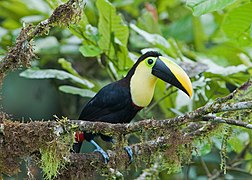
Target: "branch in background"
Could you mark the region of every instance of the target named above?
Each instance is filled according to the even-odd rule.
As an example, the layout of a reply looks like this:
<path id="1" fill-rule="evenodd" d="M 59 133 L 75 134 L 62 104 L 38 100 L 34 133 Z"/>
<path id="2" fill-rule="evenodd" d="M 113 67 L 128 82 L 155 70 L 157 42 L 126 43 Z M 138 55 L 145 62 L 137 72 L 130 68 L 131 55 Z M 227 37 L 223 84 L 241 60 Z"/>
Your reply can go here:
<path id="1" fill-rule="evenodd" d="M 245 152 L 250 150 L 250 145 L 251 147 L 250 143 L 247 143 L 243 149 L 237 156 L 232 158 L 233 159 L 228 159 L 228 163 L 226 165 L 226 169 L 230 171 L 235 171 L 247 174 L 248 175 L 252 176 L 252 174 L 249 172 L 245 171 L 242 169 L 240 169 L 241 164 L 242 166 L 242 160 L 246 157 L 244 157 L 246 153 Z M 218 178 L 219 177 L 224 174 L 224 170 L 220 169 L 221 170 L 214 169 L 214 170 L 208 178 L 209 180 L 213 180 Z M 249 159 L 248 161 L 250 161 Z"/>
<path id="2" fill-rule="evenodd" d="M 41 22 L 36 26 L 29 25 L 23 28 L 20 33 L 16 40 L 16 44 L 11 48 L 9 50 L 7 54 L 0 62 L 0 86 L 2 83 L 2 81 L 6 72 L 19 68 L 24 67 L 28 67 L 33 57 L 35 57 L 31 41 L 34 38 L 42 35 L 47 34 L 51 27 L 61 25 L 68 26 L 69 24 L 78 22 L 80 19 L 82 11 L 82 6 L 83 0 L 70 0 L 67 2 L 57 7 L 49 18 Z"/>
<path id="3" fill-rule="evenodd" d="M 252 124 L 246 123 L 245 122 L 232 119 L 228 119 L 214 116 L 204 116 L 203 119 L 203 121 L 206 121 L 218 123 L 222 123 L 232 125 L 238 126 L 250 129 L 252 129 Z"/>
<path id="4" fill-rule="evenodd" d="M 190 137 L 195 139 L 199 137 L 203 136 L 211 132 L 217 128 L 218 127 L 217 124 L 207 124 L 203 125 L 200 125 L 200 127 L 193 129 L 195 128 L 190 129 L 189 132 L 186 128 L 184 131 L 185 132 L 184 135 L 186 137 Z M 196 125 L 195 127 L 197 127 Z"/>

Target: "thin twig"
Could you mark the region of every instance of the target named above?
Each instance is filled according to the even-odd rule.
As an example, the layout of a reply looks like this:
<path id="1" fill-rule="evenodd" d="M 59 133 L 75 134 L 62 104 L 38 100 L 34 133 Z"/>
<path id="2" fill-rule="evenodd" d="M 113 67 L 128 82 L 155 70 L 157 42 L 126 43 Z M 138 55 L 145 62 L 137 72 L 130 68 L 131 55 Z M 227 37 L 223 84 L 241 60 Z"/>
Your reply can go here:
<path id="1" fill-rule="evenodd" d="M 245 122 L 232 119 L 228 119 L 214 116 L 206 115 L 208 116 L 203 116 L 203 121 L 206 121 L 218 123 L 224 123 L 226 124 L 238 126 L 250 129 L 252 129 L 252 124 L 246 123 Z"/>
<path id="2" fill-rule="evenodd" d="M 0 125 L 0 133 L 3 133 L 4 131 L 4 124 L 2 122 Z"/>
<path id="3" fill-rule="evenodd" d="M 200 160 L 203 167 L 208 177 L 211 177 L 211 174 L 205 162 L 201 156 L 200 159 Z"/>

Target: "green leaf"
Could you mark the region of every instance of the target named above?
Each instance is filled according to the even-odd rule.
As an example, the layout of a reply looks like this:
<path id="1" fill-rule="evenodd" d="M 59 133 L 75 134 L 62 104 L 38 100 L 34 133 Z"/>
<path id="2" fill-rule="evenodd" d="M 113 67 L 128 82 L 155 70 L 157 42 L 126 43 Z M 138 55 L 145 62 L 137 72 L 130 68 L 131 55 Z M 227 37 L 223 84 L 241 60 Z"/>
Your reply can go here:
<path id="1" fill-rule="evenodd" d="M 252 39 L 252 22 L 250 25 L 250 36 Z"/>
<path id="2" fill-rule="evenodd" d="M 222 66 L 239 65 L 242 63 L 243 63 L 241 59 L 241 53 L 243 53 L 241 48 L 239 47 L 237 43 L 226 42 L 224 43 L 218 44 L 207 49 L 205 52 L 212 59 L 209 61 L 212 61 L 218 65 Z M 210 63 L 211 65 L 211 62 Z"/>
<path id="3" fill-rule="evenodd" d="M 93 83 L 89 82 L 88 80 L 82 79 L 64 71 L 52 69 L 46 69 L 42 70 L 38 69 L 28 69 L 19 74 L 22 78 L 23 77 L 34 79 L 46 79 L 53 78 L 61 80 L 67 80 L 67 79 L 75 83 L 77 83 L 81 85 L 86 86 L 89 88 L 90 88 L 94 87 Z"/>
<path id="4" fill-rule="evenodd" d="M 117 61 L 116 62 L 117 68 L 120 70 L 124 70 L 132 66 L 133 64 L 133 62 L 129 55 L 129 54 L 128 50 L 126 46 L 121 46 L 117 44 L 115 44 L 115 48 L 116 50 L 115 52 Z"/>
<path id="5" fill-rule="evenodd" d="M 42 0 L 33 1 L 25 0 L 18 0 L 12 1 L 14 0 L 10 0 L 6 1 L 0 1 L 0 16 L 2 20 L 1 25 L 1 27 L 9 28 L 12 29 L 21 28 L 23 20 L 20 19 L 31 15 L 41 14 L 41 17 L 45 17 L 43 19 L 49 15 L 51 10 L 46 3 Z"/>
<path id="6" fill-rule="evenodd" d="M 188 0 L 186 4 L 186 5 L 192 9 L 193 13 L 193 15 L 197 16 L 201 16 L 200 15 L 215 11 L 220 10 L 231 4 L 235 2 L 237 0 Z"/>
<path id="7" fill-rule="evenodd" d="M 171 108 L 175 108 L 177 93 L 177 92 L 170 94 L 174 89 L 172 91 L 172 88 L 169 88 L 169 91 L 167 91 L 166 83 L 165 83 L 161 81 L 157 81 L 156 87 L 155 90 L 154 97 L 155 101 L 157 101 L 159 106 L 164 114 L 165 114 L 165 117 L 173 117 L 176 115 L 169 109 Z M 169 96 L 166 95 L 169 94 Z"/>
<path id="8" fill-rule="evenodd" d="M 63 85 L 64 86 L 60 86 L 59 89 L 60 91 L 71 94 L 83 96 L 81 97 L 90 97 L 90 98 L 94 96 L 95 94 L 96 93 L 92 91 L 87 89 L 83 89 L 71 86 Z"/>
<path id="9" fill-rule="evenodd" d="M 116 10 L 114 6 L 109 2 L 106 0 L 97 0 L 96 5 L 99 11 L 99 21 L 98 26 L 99 32 L 101 36 L 99 41 L 98 43 L 101 48 L 106 51 L 109 51 L 112 41 L 115 41 L 116 38 L 122 46 L 127 46 L 129 31 L 127 26 L 122 20 L 121 16 L 116 14 Z"/>
<path id="10" fill-rule="evenodd" d="M 247 37 L 248 36 L 249 38 L 250 28 L 251 28 L 252 16 L 251 9 L 252 11 L 252 3 L 248 3 L 232 10 L 228 13 L 224 19 L 222 26 L 222 28 L 227 36 L 231 38 Z"/>
<path id="11" fill-rule="evenodd" d="M 215 80 L 214 77 L 212 80 L 207 82 L 207 84 L 205 88 L 205 94 L 207 97 L 207 99 L 215 99 L 221 97 L 223 97 L 229 94 L 230 93 L 226 86 L 224 82 L 219 80 Z M 207 88 L 210 87 L 212 88 Z"/>
<path id="12" fill-rule="evenodd" d="M 168 36 L 172 38 L 172 37 L 176 39 L 185 41 L 189 42 L 193 41 L 193 30 L 192 17 L 191 15 L 187 15 L 171 23 L 167 28 L 167 32 Z"/>
<path id="13" fill-rule="evenodd" d="M 239 153 L 243 150 L 245 146 L 249 141 L 249 139 L 250 141 L 249 136 L 247 132 L 242 132 L 238 134 L 237 134 L 228 140 L 228 142 L 231 146 L 232 148 L 235 152 Z"/>
<path id="14" fill-rule="evenodd" d="M 211 151 L 212 144 L 208 143 L 210 142 L 205 141 L 203 142 L 198 140 L 197 142 L 196 140 L 196 144 L 195 146 L 197 147 L 197 151 L 192 153 L 194 154 L 192 155 L 199 156 L 203 156 L 209 154 Z"/>
<path id="15" fill-rule="evenodd" d="M 137 24 L 138 27 L 144 30 L 145 30 L 150 33 L 161 34 L 161 33 L 158 23 L 154 18 L 152 13 L 147 11 L 148 12 L 143 13 L 138 19 Z"/>
<path id="16" fill-rule="evenodd" d="M 82 54 L 83 56 L 88 57 L 94 57 L 99 55 L 103 52 L 102 51 L 98 46 L 90 45 L 82 45 L 79 49 L 79 50 Z"/>
<path id="17" fill-rule="evenodd" d="M 72 67 L 72 64 L 63 58 L 59 58 L 61 59 L 58 59 L 58 63 L 60 63 L 63 69 L 67 70 L 67 71 L 75 76 L 76 76 L 80 77 L 76 70 Z"/>
<path id="18" fill-rule="evenodd" d="M 159 48 L 169 55 L 173 57 L 175 57 L 175 55 L 173 51 L 171 50 L 172 48 L 170 44 L 165 38 L 160 35 L 156 34 L 151 34 L 139 28 L 135 25 L 134 24 L 130 24 L 130 27 L 139 34 L 148 42 Z"/>
<path id="19" fill-rule="evenodd" d="M 249 68 L 242 64 L 237 66 L 226 66 L 228 67 L 219 66 L 210 60 L 206 59 L 205 58 L 202 62 L 205 64 L 207 64 L 209 69 L 205 72 L 204 71 L 204 76 L 206 79 L 209 78 L 214 82 L 214 81 L 217 82 L 221 80 L 227 82 L 228 82 L 236 86 L 238 86 L 245 82 L 249 77 L 249 75 L 245 73 L 248 69 Z M 210 87 L 214 87 L 218 89 L 217 87 L 213 82 L 211 86 L 210 84 Z M 221 88 L 225 89 L 224 87 Z"/>
<path id="20" fill-rule="evenodd" d="M 131 62 L 128 51 L 127 46 L 129 34 L 129 30 L 128 27 L 123 21 L 121 16 L 116 14 L 116 10 L 114 6 L 109 2 L 106 0 L 97 0 L 96 5 L 99 11 L 99 19 L 98 28 L 100 37 L 98 41 L 99 46 L 102 50 L 107 55 L 109 60 L 114 64 L 116 68 L 120 70 L 123 70 L 129 66 L 127 66 L 128 62 Z"/>

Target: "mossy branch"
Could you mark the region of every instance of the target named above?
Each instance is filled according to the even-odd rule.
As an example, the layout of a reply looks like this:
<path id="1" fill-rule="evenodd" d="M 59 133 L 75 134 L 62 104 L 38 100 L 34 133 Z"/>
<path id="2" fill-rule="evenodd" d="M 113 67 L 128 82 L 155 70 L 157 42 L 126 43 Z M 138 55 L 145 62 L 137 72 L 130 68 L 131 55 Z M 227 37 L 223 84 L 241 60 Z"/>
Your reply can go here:
<path id="1" fill-rule="evenodd" d="M 65 170 L 61 171 L 60 175 L 57 179 L 83 179 L 83 177 L 89 177 L 95 175 L 97 172 L 110 173 L 117 170 L 128 169 L 126 168 L 130 166 L 128 154 L 122 148 L 118 148 L 113 151 L 107 151 L 110 158 L 109 164 L 103 164 L 104 160 L 100 153 L 95 152 L 91 153 L 84 154 L 71 154 L 70 158 L 70 162 Z M 168 147 L 172 145 L 172 137 L 159 137 L 156 139 L 132 145 L 131 146 L 134 156 L 134 164 L 138 164 L 142 163 L 144 158 L 149 157 L 148 161 L 152 161 L 150 157 L 155 157 L 156 152 L 165 152 Z M 75 174 L 72 173 L 75 172 Z"/>
<path id="2" fill-rule="evenodd" d="M 70 24 L 78 22 L 80 19 L 82 11 L 82 7 L 83 1 L 81 0 L 71 0 L 57 7 L 49 18 L 41 22 L 36 26 L 30 24 L 22 28 L 20 33 L 16 40 L 16 42 L 14 46 L 10 48 L 6 55 L 0 62 L 0 85 L 5 74 L 8 71 L 23 67 L 28 67 L 33 57 L 35 57 L 34 52 L 33 54 L 32 40 L 37 37 L 43 35 L 48 34 L 51 27 L 56 26 L 67 26 Z"/>
<path id="3" fill-rule="evenodd" d="M 140 131 L 149 130 L 150 128 L 154 128 L 157 130 L 165 129 L 175 127 L 177 127 L 190 122 L 206 121 L 220 123 L 224 123 L 232 125 L 240 126 L 251 129 L 252 125 L 247 123 L 241 122 L 235 120 L 227 119 L 216 117 L 205 115 L 210 113 L 217 113 L 228 111 L 235 111 L 247 109 L 252 109 L 252 100 L 247 102 L 229 103 L 217 104 L 210 106 L 208 105 L 186 114 L 183 116 L 177 116 L 179 117 L 163 120 L 158 120 L 150 119 L 132 123 L 128 124 L 115 124 L 100 122 L 96 122 L 76 120 L 71 120 L 72 123 L 76 124 L 79 128 L 79 130 L 90 132 L 94 132 L 109 135 L 115 135 L 119 133 L 122 134 L 128 134 Z M 210 109 L 214 110 L 211 112 Z"/>
<path id="4" fill-rule="evenodd" d="M 142 133 L 148 132 L 152 133 L 151 138 L 136 144 L 131 145 L 135 159 L 135 165 L 137 166 L 146 161 L 152 162 L 152 158 L 161 153 L 170 153 L 167 157 L 172 158 L 171 154 L 176 154 L 178 147 L 189 144 L 195 139 L 207 135 L 217 129 L 219 123 L 223 123 L 229 125 L 233 125 L 251 129 L 251 124 L 245 121 L 232 119 L 232 113 L 237 112 L 242 113 L 248 113 L 251 117 L 252 101 L 251 97 L 252 87 L 252 81 L 250 80 L 226 97 L 218 99 L 211 103 L 179 117 L 163 120 L 148 120 L 127 124 L 114 124 L 98 122 L 92 122 L 66 119 L 55 121 L 22 123 L 9 121 L 3 119 L 0 124 L 0 172 L 10 174 L 14 174 L 18 172 L 19 166 L 19 161 L 23 158 L 30 156 L 36 152 L 41 152 L 41 148 L 45 149 L 49 145 L 54 144 L 53 150 L 57 152 L 63 152 L 61 161 L 68 167 L 61 166 L 59 177 L 79 176 L 90 175 L 98 171 L 102 173 L 118 173 L 118 169 L 127 169 L 128 165 L 128 157 L 126 153 L 123 149 L 124 143 L 122 143 L 125 135 L 137 132 Z M 102 157 L 99 153 L 77 154 L 72 154 L 62 151 L 62 145 L 66 151 L 72 148 L 68 138 L 68 144 L 59 137 L 72 137 L 73 131 L 80 130 L 90 131 L 94 133 L 100 133 L 113 136 L 119 140 L 112 151 L 108 151 L 110 161 L 108 165 L 104 164 Z M 231 113 L 226 119 L 227 113 Z"/>

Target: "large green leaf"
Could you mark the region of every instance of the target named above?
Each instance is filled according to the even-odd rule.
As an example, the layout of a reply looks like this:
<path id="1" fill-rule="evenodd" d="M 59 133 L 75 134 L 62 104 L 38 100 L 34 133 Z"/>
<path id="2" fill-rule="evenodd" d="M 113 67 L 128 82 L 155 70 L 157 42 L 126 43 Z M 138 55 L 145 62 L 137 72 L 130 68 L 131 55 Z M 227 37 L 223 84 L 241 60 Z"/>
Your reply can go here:
<path id="1" fill-rule="evenodd" d="M 211 56 L 211 61 L 212 61 L 218 65 L 223 67 L 233 65 L 240 65 L 242 62 L 241 58 L 242 50 L 237 44 L 238 43 L 232 43 L 226 42 L 224 43 L 219 44 L 212 46 L 212 47 L 205 50 L 205 54 L 209 55 L 210 58 Z M 211 62 L 210 63 L 211 65 Z"/>
<path id="2" fill-rule="evenodd" d="M 227 36 L 231 38 L 236 38 L 245 37 L 249 36 L 251 27 L 252 17 L 252 3 L 248 3 L 232 10 L 227 14 L 223 22 L 222 27 L 222 28 Z"/>
<path id="3" fill-rule="evenodd" d="M 193 151 L 193 155 L 198 156 L 203 156 L 209 154 L 211 152 L 212 144 L 207 141 L 205 141 L 197 140 L 196 142 L 195 140 L 194 146 L 197 148 L 196 151 Z"/>
<path id="4" fill-rule="evenodd" d="M 171 25 L 167 27 L 167 33 L 169 37 L 172 37 L 179 40 L 183 40 L 189 42 L 193 41 L 193 31 L 192 16 L 190 15 L 186 16 L 184 16 L 184 17 L 177 20 L 170 24 Z"/>
<path id="5" fill-rule="evenodd" d="M 99 32 L 101 36 L 99 41 L 98 43 L 101 48 L 106 51 L 109 51 L 112 42 L 114 42 L 116 38 L 122 46 L 126 46 L 128 41 L 129 31 L 127 26 L 122 20 L 121 16 L 116 14 L 116 10 L 114 6 L 109 2 L 106 0 L 97 0 L 96 5 L 99 11 L 99 22 L 98 26 Z"/>
<path id="6" fill-rule="evenodd" d="M 188 0 L 186 4 L 187 4 L 187 6 L 191 8 L 193 12 L 193 15 L 197 16 L 201 16 L 200 15 L 215 11 L 220 10 L 231 4 L 235 2 L 237 0 Z"/>
<path id="7" fill-rule="evenodd" d="M 172 48 L 170 44 L 165 38 L 158 34 L 151 34 L 139 28 L 135 25 L 134 24 L 130 24 L 130 27 L 139 34 L 148 42 L 153 45 L 159 48 L 169 55 L 173 57 L 175 56 L 174 51 L 173 53 Z"/>
<path id="8" fill-rule="evenodd" d="M 127 26 L 123 21 L 121 16 L 116 14 L 116 10 L 114 6 L 109 2 L 106 0 L 97 0 L 96 5 L 99 11 L 99 21 L 98 26 L 100 38 L 98 42 L 99 47 L 101 48 L 113 63 L 113 65 L 114 63 L 119 70 L 124 69 L 127 64 L 130 60 L 128 53 L 127 46 L 129 34 L 129 30 Z"/>
<path id="9" fill-rule="evenodd" d="M 150 33 L 161 34 L 160 27 L 159 29 L 158 21 L 156 21 L 152 13 L 147 11 L 148 12 L 143 13 L 138 19 L 137 22 L 137 26 L 142 29 L 145 30 Z"/>
<path id="10" fill-rule="evenodd" d="M 232 138 L 228 141 L 232 148 L 235 152 L 240 153 L 244 148 L 249 141 L 249 139 L 250 141 L 249 136 L 247 132 L 237 132 L 234 137 L 233 135 Z"/>
<path id="11" fill-rule="evenodd" d="M 61 87 L 60 85 L 59 90 L 63 92 L 72 94 L 77 95 L 79 95 L 83 97 L 93 97 L 95 94 L 96 93 L 92 91 L 87 89 L 83 89 L 71 86 L 65 85 L 62 86 Z"/>
<path id="12" fill-rule="evenodd" d="M 80 78 L 64 71 L 53 69 L 46 69 L 42 70 L 38 69 L 28 69 L 19 74 L 21 75 L 20 76 L 33 79 L 46 79 L 53 78 L 61 80 L 67 80 L 67 79 L 75 83 L 77 83 L 83 86 L 90 88 L 94 87 L 93 83 L 90 82 L 90 81 L 83 79 Z"/>

